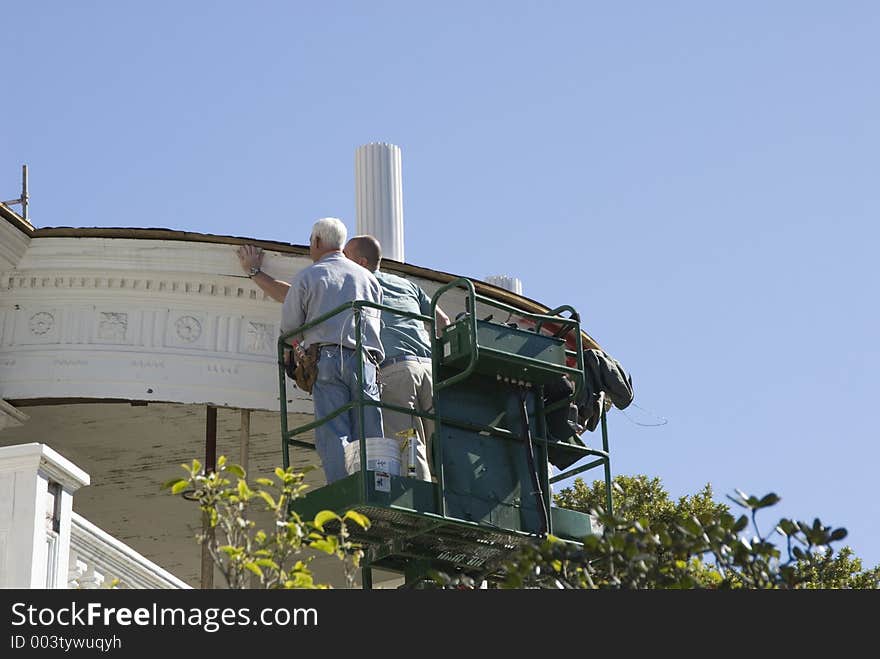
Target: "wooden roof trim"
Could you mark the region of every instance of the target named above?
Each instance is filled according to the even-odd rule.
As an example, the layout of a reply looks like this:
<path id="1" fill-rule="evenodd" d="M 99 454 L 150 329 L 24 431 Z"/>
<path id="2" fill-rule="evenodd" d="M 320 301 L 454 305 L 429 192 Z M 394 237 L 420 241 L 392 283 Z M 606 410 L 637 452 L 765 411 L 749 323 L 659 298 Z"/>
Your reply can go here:
<path id="1" fill-rule="evenodd" d="M 35 227 L 4 203 L 0 202 L 0 216 L 10 224 L 11 224 L 27 236 L 31 237 L 35 231 Z"/>

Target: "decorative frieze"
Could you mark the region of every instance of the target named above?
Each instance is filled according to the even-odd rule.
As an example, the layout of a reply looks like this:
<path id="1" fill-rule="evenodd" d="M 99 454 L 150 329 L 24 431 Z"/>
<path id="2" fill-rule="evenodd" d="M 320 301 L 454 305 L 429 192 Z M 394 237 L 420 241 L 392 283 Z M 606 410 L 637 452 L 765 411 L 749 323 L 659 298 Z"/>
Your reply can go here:
<path id="1" fill-rule="evenodd" d="M 120 309 L 108 310 L 93 306 L 56 308 L 25 307 L 20 304 L 15 308 L 0 309 L 0 345 L 12 346 L 21 345 L 126 345 L 134 347 L 183 349 L 235 355 L 240 354 L 274 357 L 279 323 L 265 320 L 193 310 L 163 309 Z M 10 326 L 13 330 L 8 340 L 4 340 Z"/>
<path id="2" fill-rule="evenodd" d="M 269 323 L 244 320 L 245 330 L 245 338 L 242 351 L 251 354 L 274 354 L 276 343 L 279 336 L 279 331 L 276 325 Z"/>
<path id="3" fill-rule="evenodd" d="M 49 237 L 33 239 L 20 259 L 11 265 L 0 262 L 0 396 L 12 399 L 77 397 L 210 403 L 253 409 L 278 409 L 278 373 L 275 361 L 281 307 L 241 272 L 234 245 L 160 240 Z M 272 275 L 287 280 L 311 262 L 305 254 L 292 256 L 267 252 L 263 264 Z M 299 411 L 310 411 L 310 400 L 292 387 L 288 393 Z"/>
<path id="4" fill-rule="evenodd" d="M 193 316 L 189 315 L 184 315 L 179 317 L 174 323 L 175 332 L 180 341 L 191 344 L 199 340 L 202 333 L 202 324 L 200 320 Z"/>
<path id="5" fill-rule="evenodd" d="M 52 313 L 45 312 L 38 312 L 30 316 L 28 323 L 28 327 L 31 333 L 36 336 L 43 336 L 50 332 L 53 328 L 55 324 L 55 319 Z"/>
<path id="6" fill-rule="evenodd" d="M 24 345 L 60 343 L 61 337 L 60 333 L 61 313 L 59 309 L 53 308 L 42 308 L 37 307 L 28 309 L 20 308 L 14 312 L 14 334 L 12 343 Z"/>
<path id="7" fill-rule="evenodd" d="M 123 312 L 99 312 L 99 320 L 97 334 L 98 341 L 109 343 L 125 343 L 128 329 L 128 314 Z"/>

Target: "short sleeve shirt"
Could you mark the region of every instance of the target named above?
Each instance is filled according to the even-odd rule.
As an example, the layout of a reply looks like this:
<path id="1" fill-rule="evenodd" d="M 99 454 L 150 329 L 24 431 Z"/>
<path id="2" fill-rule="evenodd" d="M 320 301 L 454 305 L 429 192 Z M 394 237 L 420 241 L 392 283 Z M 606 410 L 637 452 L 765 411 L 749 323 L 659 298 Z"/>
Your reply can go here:
<path id="1" fill-rule="evenodd" d="M 366 269 L 348 259 L 340 252 L 332 252 L 301 271 L 294 277 L 282 307 L 281 333 L 287 333 L 349 302 L 363 300 L 383 304 L 382 290 L 376 278 Z M 341 345 L 350 348 L 356 348 L 356 338 L 354 316 L 352 310 L 346 310 L 308 330 L 302 335 L 293 337 L 302 341 L 304 347 L 317 343 Z M 376 309 L 366 307 L 362 309 L 362 345 L 381 361 L 384 357 L 379 335 L 380 327 L 380 312 Z"/>
<path id="2" fill-rule="evenodd" d="M 385 350 L 385 359 L 407 355 L 431 358 L 431 341 L 430 336 L 421 320 L 403 317 L 384 310 L 381 315 L 381 342 Z M 423 289 L 405 278 L 377 270 L 374 274 L 382 289 L 383 305 L 406 312 L 431 316 L 431 301 Z"/>

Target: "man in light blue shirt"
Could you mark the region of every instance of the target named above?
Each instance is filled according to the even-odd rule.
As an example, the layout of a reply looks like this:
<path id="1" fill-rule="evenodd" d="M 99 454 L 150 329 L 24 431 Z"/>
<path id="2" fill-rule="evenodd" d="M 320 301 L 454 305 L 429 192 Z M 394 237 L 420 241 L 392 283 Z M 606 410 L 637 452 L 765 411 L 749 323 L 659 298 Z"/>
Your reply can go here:
<path id="1" fill-rule="evenodd" d="M 433 390 L 431 348 L 431 339 L 422 321 L 383 311 L 381 315 L 381 341 L 385 351 L 384 359 L 380 364 L 381 396 L 382 402 L 427 413 L 433 411 Z M 382 288 L 384 305 L 405 312 L 426 315 L 431 315 L 431 302 L 424 290 L 409 280 L 380 270 L 381 246 L 373 236 L 354 236 L 345 246 L 344 253 L 348 258 L 372 272 Z M 431 480 L 429 464 L 430 446 L 434 425 L 430 419 L 385 409 L 383 417 L 386 437 L 395 437 L 411 428 L 416 431 L 416 453 L 414 461 L 404 455 L 404 464 L 411 463 L 413 470 L 409 475 L 424 480 Z M 449 317 L 437 307 L 435 321 L 438 332 L 449 323 Z"/>
<path id="2" fill-rule="evenodd" d="M 382 293 L 379 283 L 371 273 L 346 258 L 341 251 L 347 232 L 344 224 L 336 218 L 323 218 L 314 224 L 310 238 L 310 255 L 314 263 L 300 271 L 287 286 L 263 274 L 259 269 L 260 254 L 257 250 L 241 248 L 238 255 L 245 267 L 245 254 L 256 254 L 253 264 L 249 266 L 252 278 L 277 300 L 286 287 L 282 309 L 281 332 L 287 333 L 344 304 L 358 300 L 382 304 Z M 378 310 L 365 308 L 360 311 L 363 354 L 363 383 L 358 382 L 358 369 L 354 315 L 353 310 L 347 310 L 292 338 L 299 341 L 304 348 L 318 343 L 320 347 L 317 378 L 312 392 L 315 418 L 322 419 L 347 403 L 357 400 L 359 388 L 367 399 L 380 400 L 376 377 L 376 365 L 384 360 L 384 352 L 380 339 L 380 316 Z M 315 441 L 328 484 L 346 476 L 344 448 L 347 443 L 366 437 L 383 437 L 381 409 L 373 406 L 363 406 L 364 430 L 360 432 L 358 411 L 355 407 L 315 428 Z M 261 274 L 266 283 L 256 278 Z"/>

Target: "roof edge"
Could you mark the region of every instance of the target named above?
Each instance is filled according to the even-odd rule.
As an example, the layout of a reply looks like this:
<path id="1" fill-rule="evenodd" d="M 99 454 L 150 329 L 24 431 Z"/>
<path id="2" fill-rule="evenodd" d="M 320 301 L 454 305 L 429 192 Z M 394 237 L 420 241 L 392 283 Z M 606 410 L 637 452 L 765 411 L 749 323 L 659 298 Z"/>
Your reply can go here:
<path id="1" fill-rule="evenodd" d="M 31 238 L 36 230 L 34 226 L 4 203 L 0 201 L 0 216 L 30 238 Z"/>

